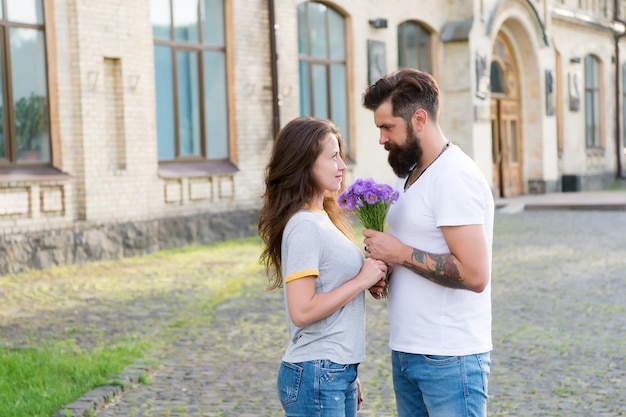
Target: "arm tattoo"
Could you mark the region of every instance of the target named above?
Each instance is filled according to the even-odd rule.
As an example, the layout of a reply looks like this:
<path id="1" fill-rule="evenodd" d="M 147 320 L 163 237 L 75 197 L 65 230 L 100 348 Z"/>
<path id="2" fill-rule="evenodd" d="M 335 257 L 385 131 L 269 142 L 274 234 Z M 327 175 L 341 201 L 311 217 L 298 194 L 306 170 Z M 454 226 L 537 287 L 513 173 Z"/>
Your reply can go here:
<path id="1" fill-rule="evenodd" d="M 414 249 L 410 260 L 403 262 L 403 266 L 421 276 L 433 282 L 448 288 L 463 289 L 467 289 L 455 263 L 455 258 L 452 254 L 436 255 L 427 253 Z"/>

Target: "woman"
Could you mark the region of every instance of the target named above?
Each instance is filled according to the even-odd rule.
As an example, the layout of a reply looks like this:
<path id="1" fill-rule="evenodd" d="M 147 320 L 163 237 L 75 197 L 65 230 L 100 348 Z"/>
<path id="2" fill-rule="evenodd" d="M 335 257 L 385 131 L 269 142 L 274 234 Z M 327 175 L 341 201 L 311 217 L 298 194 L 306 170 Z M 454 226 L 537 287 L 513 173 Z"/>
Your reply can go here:
<path id="1" fill-rule="evenodd" d="M 337 202 L 338 195 L 343 189 L 342 184 L 346 167 L 340 136 L 337 129 L 330 121 L 307 117 L 293 119 L 281 130 L 276 139 L 266 173 L 264 201 L 258 224 L 259 233 L 265 244 L 260 260 L 265 266 L 270 290 L 284 287 L 290 343 L 285 352 L 278 372 L 277 385 L 280 400 L 287 416 L 354 417 L 361 402 L 360 387 L 357 377 L 357 367 L 365 358 L 365 305 L 364 292 L 385 276 L 387 266 L 382 262 L 364 258 L 360 249 L 351 238 L 351 226 Z"/>

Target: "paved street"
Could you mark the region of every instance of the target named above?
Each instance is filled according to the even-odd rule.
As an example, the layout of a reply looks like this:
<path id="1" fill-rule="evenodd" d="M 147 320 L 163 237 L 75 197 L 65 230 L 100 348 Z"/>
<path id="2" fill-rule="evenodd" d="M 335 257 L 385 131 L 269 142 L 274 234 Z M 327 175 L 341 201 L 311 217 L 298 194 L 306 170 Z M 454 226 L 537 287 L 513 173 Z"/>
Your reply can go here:
<path id="1" fill-rule="evenodd" d="M 526 211 L 509 214 L 501 212 L 496 216 L 493 281 L 494 349 L 492 356 L 489 414 L 493 416 L 580 416 L 609 417 L 626 415 L 626 212 L 622 211 Z M 153 332 L 173 314 L 192 314 L 179 326 L 169 326 L 175 341 L 164 346 L 158 356 L 160 365 L 149 372 L 150 385 L 137 385 L 116 398 L 114 403 L 97 413 L 97 417 L 195 416 L 281 416 L 281 410 L 274 391 L 276 370 L 286 342 L 282 293 L 266 293 L 260 289 L 261 275 L 248 258 L 241 273 L 253 273 L 260 285 L 244 285 L 240 296 L 228 298 L 219 305 L 213 318 L 198 315 L 203 303 L 216 289 L 193 275 L 168 271 L 166 256 L 142 272 L 135 267 L 127 281 L 139 281 L 148 275 L 156 287 L 150 296 L 132 299 L 133 291 L 125 292 L 130 301 L 104 301 L 98 296 L 80 305 L 81 313 L 73 318 L 72 326 L 81 328 L 80 317 L 96 319 L 102 335 L 120 332 Z M 365 400 L 360 416 L 395 416 L 390 372 L 385 305 L 368 297 L 368 359 L 360 368 Z M 229 270 L 251 254 L 229 250 L 199 264 L 188 264 L 195 271 L 205 266 L 209 277 L 230 274 Z M 19 338 L 25 322 L 0 311 L 0 336 Z M 48 317 L 35 331 L 52 336 L 69 325 Z M 0 293 L 18 300 L 21 286 L 0 287 Z M 97 285 L 84 278 L 80 294 L 98 294 Z M 65 291 L 55 290 L 55 280 L 46 281 L 48 292 L 60 298 Z M 84 332 L 79 343 L 90 344 L 90 332 Z M 176 274 L 175 279 L 167 279 L 169 273 Z"/>

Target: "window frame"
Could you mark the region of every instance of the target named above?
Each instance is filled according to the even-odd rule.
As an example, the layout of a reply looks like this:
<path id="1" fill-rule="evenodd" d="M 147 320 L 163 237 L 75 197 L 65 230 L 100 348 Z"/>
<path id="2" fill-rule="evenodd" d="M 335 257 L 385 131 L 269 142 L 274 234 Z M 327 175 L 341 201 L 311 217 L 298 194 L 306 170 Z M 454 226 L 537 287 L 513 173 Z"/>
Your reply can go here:
<path id="1" fill-rule="evenodd" d="M 602 113 L 603 115 L 602 84 L 602 62 L 598 57 L 592 54 L 589 54 L 584 57 L 584 100 L 585 108 L 584 115 L 585 137 L 585 148 L 589 151 L 602 152 L 604 147 Z M 595 76 L 593 79 L 593 85 L 589 85 L 589 76 L 588 71 L 590 62 L 594 66 Z"/>
<path id="2" fill-rule="evenodd" d="M 230 173 L 238 171 L 237 165 L 238 161 L 235 120 L 233 116 L 236 104 L 230 86 L 234 83 L 232 44 L 233 40 L 232 15 L 232 0 L 223 0 L 224 23 L 223 46 L 217 46 L 204 43 L 202 37 L 205 27 L 203 19 L 203 0 L 196 1 L 196 10 L 198 34 L 198 40 L 191 41 L 177 40 L 174 16 L 174 0 L 168 0 L 170 11 L 169 39 L 163 39 L 152 36 L 152 42 L 153 52 L 156 46 L 164 46 L 168 48 L 171 55 L 172 71 L 171 85 L 173 96 L 172 106 L 174 123 L 174 159 L 160 159 L 157 155 L 160 176 L 164 178 L 174 178 L 184 176 L 199 176 Z M 225 128 L 227 129 L 225 146 L 227 155 L 223 158 L 208 158 L 207 143 L 211 141 L 206 136 L 207 125 L 205 109 L 206 98 L 205 94 L 204 53 L 217 51 L 223 54 L 224 60 L 226 115 Z M 178 92 L 178 73 L 177 54 L 182 51 L 195 53 L 197 58 L 198 83 L 200 155 L 180 155 L 181 146 Z M 158 145 L 158 130 L 157 133 L 157 147 Z M 154 26 L 151 20 L 151 28 Z M 155 96 L 155 108 L 157 104 Z"/>
<path id="3" fill-rule="evenodd" d="M 2 19 L 0 19 L 0 29 L 2 48 L 1 54 L 2 76 L 0 80 L 2 84 L 3 96 L 1 106 L 7 110 L 5 116 L 5 141 L 6 157 L 0 160 L 0 176 L 4 177 L 8 175 L 11 179 L 22 180 L 38 178 L 42 176 L 53 176 L 57 175 L 65 177 L 55 166 L 60 167 L 61 161 L 58 120 L 58 114 L 56 88 L 57 83 L 55 38 L 53 4 L 53 0 L 41 0 L 43 23 L 26 23 L 7 20 L 8 7 L 6 1 L 2 1 Z M 48 146 L 49 152 L 47 160 L 19 160 L 17 154 L 15 108 L 12 80 L 13 81 L 10 44 L 8 33 L 11 28 L 23 28 L 41 31 L 43 38 L 43 60 L 45 64 L 45 83 L 46 93 Z"/>
<path id="4" fill-rule="evenodd" d="M 344 144 L 345 155 L 349 162 L 353 161 L 356 154 L 355 145 L 353 138 L 353 110 L 349 92 L 353 91 L 352 84 L 351 56 L 352 52 L 350 48 L 351 43 L 350 34 L 351 19 L 343 10 L 320 1 L 308 1 L 297 4 L 295 8 L 305 7 L 307 28 L 301 28 L 299 18 L 297 23 L 299 37 L 302 30 L 306 33 L 307 54 L 302 54 L 298 44 L 298 64 L 299 78 L 302 65 L 306 65 L 308 77 L 307 92 L 309 112 L 304 113 L 302 106 L 302 79 L 299 80 L 300 100 L 299 114 L 303 116 L 307 115 L 316 116 L 314 112 L 315 104 L 313 90 L 313 67 L 323 65 L 325 73 L 325 103 L 327 116 L 320 116 L 333 120 L 333 95 L 331 91 L 333 66 L 341 66 L 345 75 L 343 82 L 345 86 L 344 98 L 343 102 L 345 114 L 345 127 L 333 121 L 340 130 Z M 314 56 L 311 52 L 310 4 L 320 5 L 326 8 L 324 16 L 326 23 L 326 58 Z M 342 18 L 344 30 L 343 59 L 331 58 L 330 35 L 329 31 L 330 25 L 331 10 Z"/>
<path id="5" fill-rule="evenodd" d="M 435 32 L 421 22 L 414 20 L 407 20 L 399 23 L 397 30 L 398 64 L 399 68 L 408 67 L 406 56 L 408 55 L 408 50 L 406 47 L 407 39 L 407 27 L 410 25 L 415 27 L 416 31 L 416 45 L 415 49 L 416 53 L 415 60 L 418 64 L 418 68 L 414 69 L 425 71 L 433 75 L 435 74 L 435 61 L 434 57 L 435 45 Z M 426 41 L 428 50 L 423 53 L 420 51 L 421 47 L 420 39 L 425 33 L 428 37 Z M 421 65 L 420 57 L 426 53 L 428 56 L 428 61 L 427 65 Z"/>

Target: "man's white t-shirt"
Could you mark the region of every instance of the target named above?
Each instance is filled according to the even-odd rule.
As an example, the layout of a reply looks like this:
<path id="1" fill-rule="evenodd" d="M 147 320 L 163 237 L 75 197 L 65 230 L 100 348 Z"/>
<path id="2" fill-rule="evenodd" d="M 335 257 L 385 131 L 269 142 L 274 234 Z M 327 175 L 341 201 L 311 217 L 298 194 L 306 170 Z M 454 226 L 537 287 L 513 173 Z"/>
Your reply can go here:
<path id="1" fill-rule="evenodd" d="M 417 354 L 459 356 L 492 351 L 491 326 L 491 279 L 482 294 L 462 289 L 450 289 L 434 283 L 399 265 L 393 265 L 389 296 L 390 346 L 392 350 Z M 400 194 L 399 200 L 391 206 L 387 218 L 391 233 L 405 244 L 428 253 L 445 254 L 450 252 L 441 232 L 440 226 L 484 225 L 489 249 L 489 260 L 490 266 L 493 240 L 494 205 L 492 192 L 482 173 L 474 162 L 458 146 L 450 146 L 422 175 L 408 190 L 404 192 L 405 178 L 399 178 L 396 187 Z"/>

